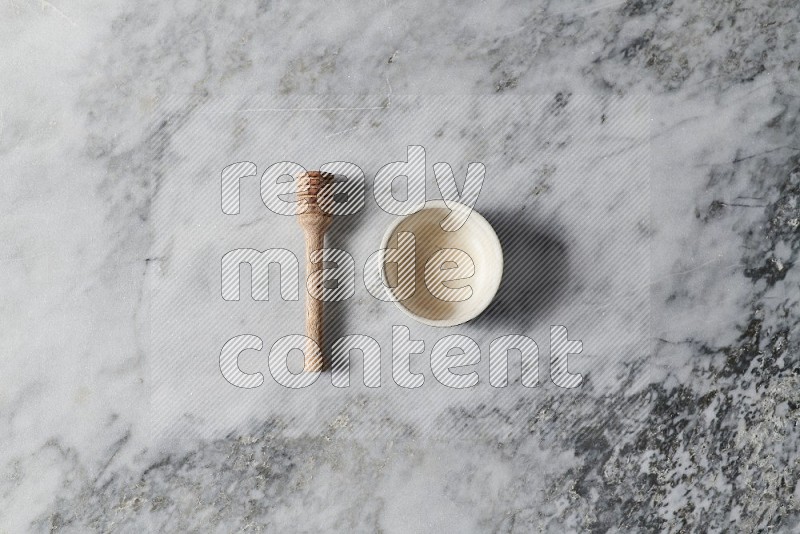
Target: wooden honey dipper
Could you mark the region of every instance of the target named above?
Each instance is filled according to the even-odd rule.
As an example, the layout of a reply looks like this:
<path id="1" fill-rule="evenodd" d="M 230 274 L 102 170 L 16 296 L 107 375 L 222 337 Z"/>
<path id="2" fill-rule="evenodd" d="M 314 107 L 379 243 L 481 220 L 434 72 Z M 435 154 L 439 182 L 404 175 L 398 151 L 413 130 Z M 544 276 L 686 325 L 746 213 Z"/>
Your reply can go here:
<path id="1" fill-rule="evenodd" d="M 324 236 L 332 221 L 332 215 L 320 208 L 320 203 L 330 211 L 331 187 L 324 187 L 333 183 L 334 175 L 317 171 L 308 171 L 297 177 L 297 214 L 299 223 L 304 232 L 306 247 L 306 279 L 322 268 L 322 262 L 312 262 L 311 253 L 324 248 Z M 309 293 L 306 297 L 306 336 L 315 343 L 308 343 L 304 356 L 304 372 L 321 372 L 324 368 L 324 359 L 322 355 L 323 331 L 323 302 Z M 315 288 L 316 296 L 321 297 L 322 283 L 320 278 Z"/>

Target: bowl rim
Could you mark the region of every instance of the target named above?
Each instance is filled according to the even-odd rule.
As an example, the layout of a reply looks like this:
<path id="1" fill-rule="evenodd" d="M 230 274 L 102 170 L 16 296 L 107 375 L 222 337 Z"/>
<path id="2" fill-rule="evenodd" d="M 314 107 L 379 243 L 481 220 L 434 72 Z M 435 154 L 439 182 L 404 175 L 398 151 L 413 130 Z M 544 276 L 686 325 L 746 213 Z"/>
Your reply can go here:
<path id="1" fill-rule="evenodd" d="M 468 316 L 449 319 L 432 319 L 421 316 L 411 311 L 399 300 L 390 300 L 405 314 L 419 322 L 433 327 L 450 327 L 463 324 L 477 317 L 487 309 L 496 296 L 502 281 L 504 266 L 504 257 L 501 243 L 494 229 L 488 221 L 476 210 L 456 201 L 450 201 L 446 202 L 442 199 L 427 200 L 421 209 L 409 214 L 397 217 L 389 226 L 383 236 L 378 254 L 380 275 L 386 292 L 392 295 L 394 291 L 388 285 L 385 267 L 385 251 L 388 247 L 389 240 L 399 225 L 409 218 L 427 209 L 448 209 L 470 211 L 470 218 L 475 217 L 475 221 L 486 230 L 492 245 L 496 248 L 499 253 L 496 257 L 497 267 L 500 273 L 494 285 L 487 293 L 486 301 Z"/>

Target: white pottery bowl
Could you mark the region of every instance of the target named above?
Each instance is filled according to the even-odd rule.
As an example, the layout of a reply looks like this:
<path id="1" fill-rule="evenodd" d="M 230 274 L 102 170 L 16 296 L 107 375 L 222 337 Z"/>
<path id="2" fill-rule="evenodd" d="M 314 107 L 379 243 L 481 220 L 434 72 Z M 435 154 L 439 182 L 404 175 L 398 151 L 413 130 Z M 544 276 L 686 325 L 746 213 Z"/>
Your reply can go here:
<path id="1" fill-rule="evenodd" d="M 398 218 L 388 229 L 382 241 L 381 249 L 397 248 L 398 242 L 397 237 L 400 232 L 410 232 L 414 234 L 414 292 L 410 297 L 395 301 L 399 308 L 411 317 L 427 325 L 442 327 L 454 326 L 473 319 L 486 309 L 496 294 L 501 281 L 503 269 L 503 256 L 500 241 L 490 224 L 479 214 L 473 210 L 464 224 L 457 231 L 445 231 L 439 224 L 451 211 L 443 200 L 432 200 L 427 202 L 424 208 L 412 214 Z M 467 254 L 474 265 L 474 275 L 458 280 L 429 283 L 433 289 L 436 283 L 443 284 L 448 288 L 471 287 L 471 295 L 463 300 L 453 301 L 443 300 L 431 293 L 425 279 L 426 262 L 441 249 L 458 249 Z M 398 267 L 387 269 L 383 251 L 380 256 L 381 276 L 390 293 L 396 298 L 400 290 L 398 286 Z M 409 266 L 411 255 L 407 248 L 398 261 Z M 466 206 L 451 202 L 449 206 L 464 213 L 470 211 Z M 433 261 L 432 266 L 441 263 Z"/>

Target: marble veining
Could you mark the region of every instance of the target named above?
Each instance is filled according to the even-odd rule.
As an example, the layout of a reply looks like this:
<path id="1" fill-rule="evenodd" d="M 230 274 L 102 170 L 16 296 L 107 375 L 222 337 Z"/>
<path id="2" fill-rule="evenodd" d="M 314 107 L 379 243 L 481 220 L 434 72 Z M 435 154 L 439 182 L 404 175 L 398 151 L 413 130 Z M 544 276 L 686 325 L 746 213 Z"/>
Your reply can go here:
<path id="1" fill-rule="evenodd" d="M 6 170 L 3 183 L 0 413 L 0 532 L 287 531 L 426 532 L 793 532 L 800 529 L 800 362 L 797 336 L 800 233 L 800 45 L 800 6 L 790 0 L 487 2 L 468 7 L 444 2 L 331 3 L 256 1 L 237 3 L 17 2 L 0 5 L 3 59 L 0 63 L 0 156 Z M 208 103 L 335 101 L 398 111 L 411 97 L 539 98 L 566 119 L 588 101 L 647 101 L 648 216 L 636 235 L 650 259 L 636 294 L 648 297 L 647 350 L 615 358 L 613 377 L 573 397 L 544 393 L 528 397 L 511 389 L 478 403 L 389 393 L 376 398 L 356 389 L 328 413 L 322 403 L 330 394 L 303 398 L 316 409 L 304 420 L 252 403 L 224 424 L 203 416 L 200 382 L 184 384 L 170 400 L 153 370 L 180 357 L 157 343 L 159 274 L 211 251 L 222 234 L 198 230 L 199 212 L 167 202 L 180 199 L 176 179 L 249 157 L 263 170 L 272 157 L 253 153 L 259 140 L 269 139 L 269 119 L 253 114 L 210 121 Z M 566 164 L 589 165 L 600 146 L 619 162 L 632 153 L 614 151 L 614 141 L 591 128 L 585 149 L 548 168 L 544 159 L 511 159 L 508 169 L 531 171 L 529 185 L 515 175 L 507 183 L 527 189 L 514 205 L 532 224 L 557 189 L 550 187 Z M 370 141 L 365 125 L 381 112 L 312 115 L 327 147 L 347 147 L 348 137 Z M 465 132 L 480 120 L 467 112 L 441 114 L 429 142 L 481 149 Z M 529 139 L 539 151 L 559 138 L 558 120 L 524 136 L 527 120 L 508 124 L 511 137 L 501 150 L 521 156 Z M 362 298 L 339 329 L 347 332 L 360 320 L 387 329 L 397 311 Z M 562 234 L 580 230 L 579 219 L 562 216 L 546 235 L 531 235 L 549 256 L 563 253 Z M 537 314 L 536 308 L 509 296 L 501 304 L 516 310 L 511 319 L 474 325 L 486 338 Z M 388 219 L 337 237 L 363 255 Z M 252 196 L 243 201 L 242 236 L 271 220 Z M 364 163 L 370 175 L 406 147 L 380 130 L 389 148 Z M 585 309 L 601 313 L 604 302 L 566 283 L 560 295 L 586 295 Z M 189 150 L 201 130 L 217 124 L 221 141 Z M 497 210 L 502 188 L 497 181 L 478 209 Z M 185 282 L 192 296 L 217 283 L 211 276 Z M 198 174 L 198 195 L 218 186 L 218 173 L 206 181 Z M 612 125 L 620 118 L 613 108 L 595 118 Z M 173 427 L 192 431 L 176 438 L 164 430 Z M 288 240 L 292 232 L 276 225 L 275 236 Z"/>

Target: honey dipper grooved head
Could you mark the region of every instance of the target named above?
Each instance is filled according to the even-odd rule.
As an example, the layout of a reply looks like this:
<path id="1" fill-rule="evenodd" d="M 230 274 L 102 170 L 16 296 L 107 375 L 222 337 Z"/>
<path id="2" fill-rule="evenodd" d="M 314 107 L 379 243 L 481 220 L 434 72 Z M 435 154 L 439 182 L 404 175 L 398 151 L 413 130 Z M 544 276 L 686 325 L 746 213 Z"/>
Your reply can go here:
<path id="1" fill-rule="evenodd" d="M 320 212 L 319 205 L 327 206 L 332 202 L 331 193 L 331 188 L 325 188 L 323 191 L 323 186 L 330 185 L 334 179 L 334 174 L 318 171 L 308 171 L 297 176 L 297 198 L 298 202 L 297 207 L 298 213 L 315 212 Z"/>

